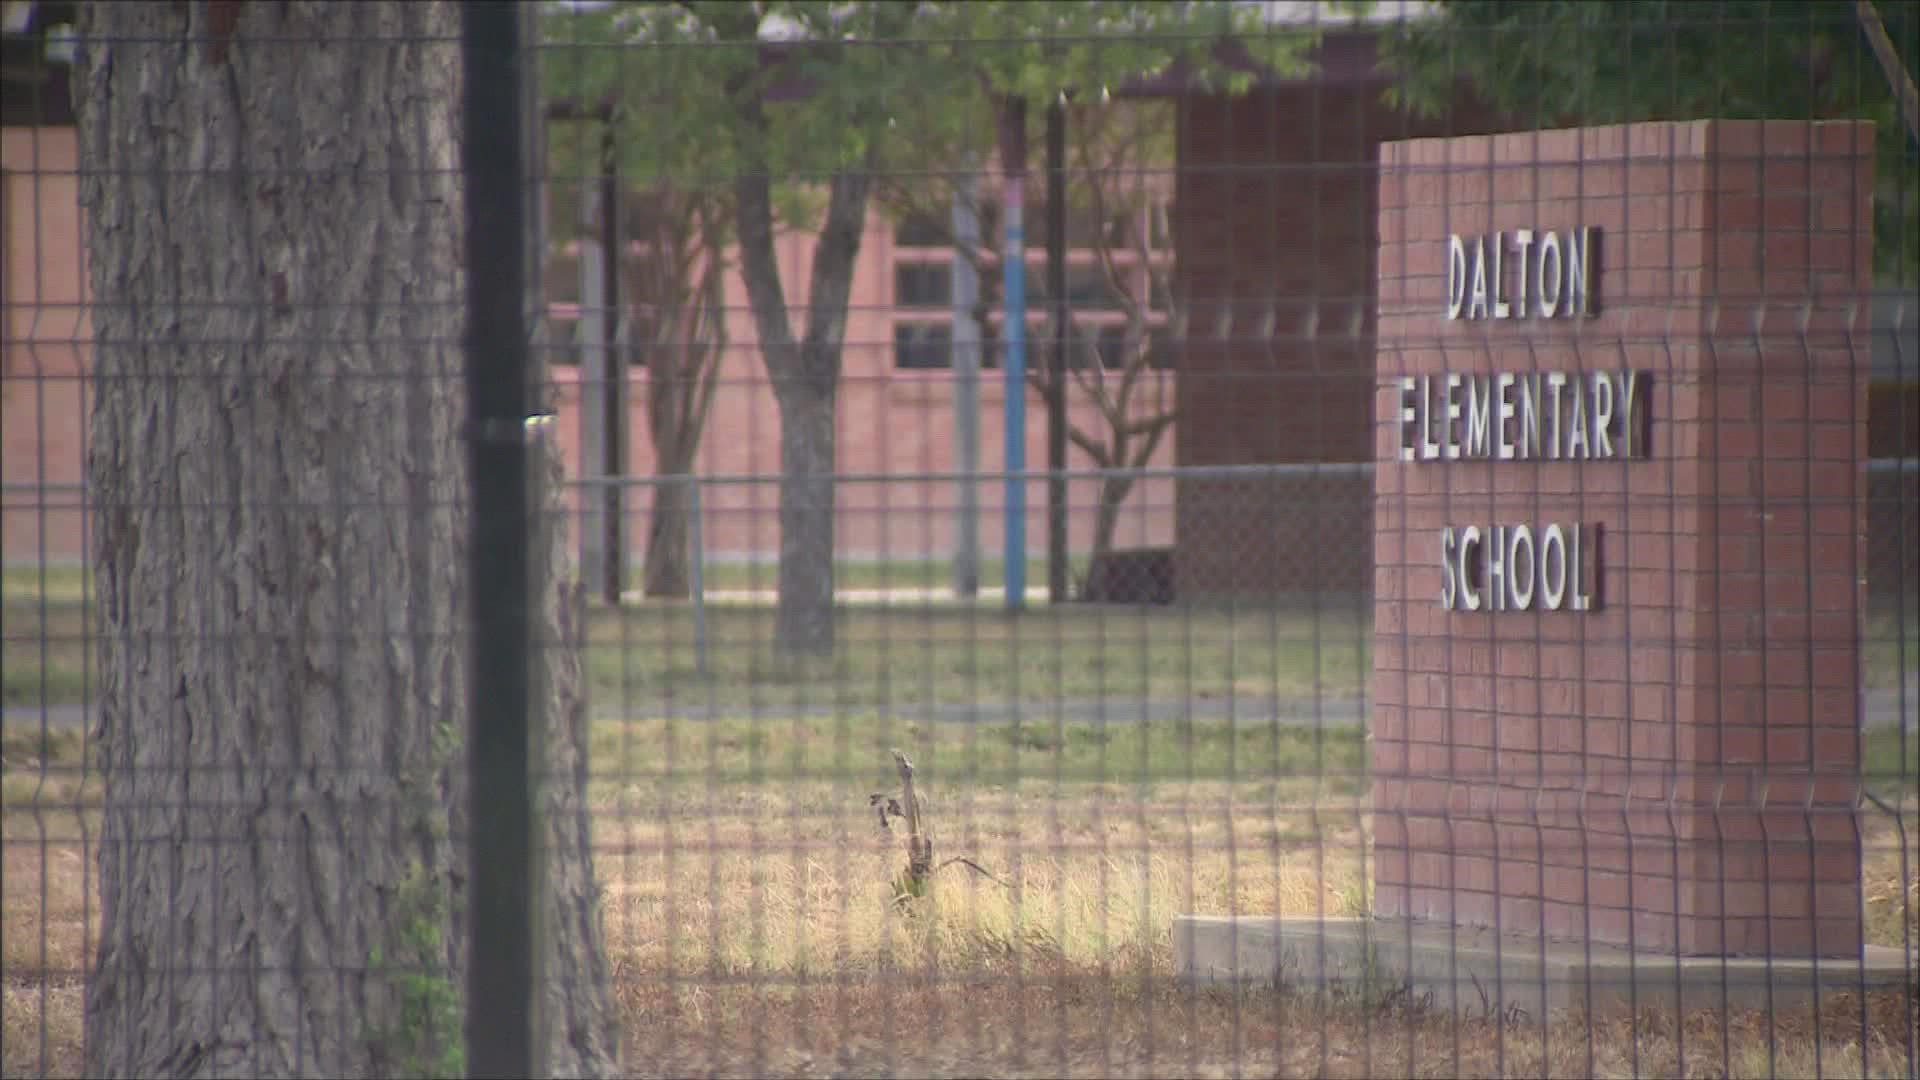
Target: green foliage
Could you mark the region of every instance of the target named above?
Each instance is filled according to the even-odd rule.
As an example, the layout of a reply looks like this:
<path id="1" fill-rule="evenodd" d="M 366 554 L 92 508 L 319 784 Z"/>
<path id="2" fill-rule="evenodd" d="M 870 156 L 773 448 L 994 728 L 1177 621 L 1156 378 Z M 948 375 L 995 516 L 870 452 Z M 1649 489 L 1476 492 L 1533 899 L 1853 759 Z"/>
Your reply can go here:
<path id="1" fill-rule="evenodd" d="M 442 886 L 425 869 L 416 865 L 397 891 L 393 901 L 391 949 L 376 946 L 369 956 L 369 970 L 378 978 L 390 980 L 395 998 L 393 1015 L 372 1037 L 376 1060 L 387 1075 L 428 1078 L 466 1075 L 459 989 L 446 972 L 445 930 L 449 916 Z"/>
<path id="2" fill-rule="evenodd" d="M 883 188 L 884 207 L 898 214 L 944 210 L 951 198 L 950 170 L 964 162 L 982 163 L 997 147 L 1000 101 L 1014 97 L 1026 99 L 1025 136 L 1031 154 L 1043 145 L 1047 104 L 1065 99 L 1077 114 L 1069 123 L 1069 200 L 1078 209 L 1086 209 L 1101 174 L 1110 189 L 1114 174 L 1173 166 L 1173 127 L 1167 103 L 1127 102 L 1134 114 L 1159 106 L 1167 121 L 1145 129 L 1140 123 L 1118 124 L 1103 115 L 1127 84 L 1181 70 L 1187 85 L 1200 92 L 1240 94 L 1250 89 L 1255 77 L 1247 70 L 1222 63 L 1213 49 L 1228 39 L 1274 76 L 1297 77 L 1311 70 L 1307 55 L 1319 34 L 1309 25 L 1279 29 L 1262 26 L 1258 9 L 1230 3 L 1070 2 L 940 5 L 940 21 L 926 30 L 948 88 L 895 132 L 883 165 L 894 174 Z M 1029 169 L 1041 164 L 1030 156 Z"/>
<path id="3" fill-rule="evenodd" d="M 388 1075 L 426 1078 L 464 1076 L 463 995 L 449 973 L 446 937 L 453 916 L 446 882 L 420 862 L 414 862 L 388 902 L 388 939 L 370 950 L 368 971 L 377 984 L 383 981 L 393 995 L 393 1011 L 388 1021 L 376 1028 L 370 1041 L 376 1062 Z M 423 825 L 434 849 L 444 848 L 450 838 L 447 818 L 439 802 L 439 776 L 451 766 L 462 744 L 460 727 L 452 714 L 442 714 L 429 732 L 432 768 L 426 779 L 407 785 L 405 797 L 414 819 Z"/>
<path id="4" fill-rule="evenodd" d="M 1216 43 L 1232 38 L 1247 49 L 1252 58 L 1277 74 L 1296 75 L 1305 71 L 1304 50 L 1314 40 L 1310 29 L 1280 32 L 1261 26 L 1258 8 L 1228 3 L 1145 3 L 1122 0 L 1053 0 L 1029 3 L 969 3 L 936 5 L 933 36 L 949 39 L 934 48 L 942 64 L 978 81 L 987 92 L 1045 104 L 1060 94 L 1086 102 L 1126 80 L 1162 74 L 1177 63 L 1186 65 L 1196 89 L 1242 94 L 1252 85 L 1252 74 L 1220 64 L 1210 51 Z"/>
<path id="5" fill-rule="evenodd" d="M 1027 3 L 717 2 L 613 3 L 585 10 L 550 5 L 543 30 L 545 87 L 549 96 L 617 108 L 621 170 L 641 186 L 664 181 L 678 188 L 723 188 L 744 171 L 765 169 L 782 193 L 779 208 L 784 224 L 806 227 L 816 219 L 822 204 L 800 193 L 865 160 L 870 147 L 881 169 L 895 173 L 949 168 L 964 154 L 991 151 L 999 102 L 1010 95 L 1043 104 L 1062 94 L 1093 101 L 1125 82 L 1186 64 L 1195 85 L 1228 92 L 1245 91 L 1252 77 L 1214 61 L 1209 49 L 1224 36 L 1235 35 L 1254 59 L 1281 73 L 1300 73 L 1311 31 L 1274 32 L 1256 26 L 1257 10 L 1226 2 L 1169 3 L 1104 0 L 1046 0 Z M 591 124 L 555 124 L 551 142 L 555 177 L 580 176 L 592 159 Z M 763 20 L 781 25 L 790 44 L 774 49 L 755 42 Z M 1027 118 L 1037 141 L 1044 111 L 1030 107 Z"/>
<path id="6" fill-rule="evenodd" d="M 1866 119 L 1876 124 L 1876 258 L 1881 274 L 1911 283 L 1920 264 L 1920 246 L 1914 240 L 1920 165 L 1890 86 L 1858 21 L 1854 0 L 1637 0 L 1631 4 L 1567 0 L 1440 0 L 1440 18 L 1406 21 L 1387 31 L 1381 52 L 1403 80 L 1388 91 L 1388 101 L 1430 116 L 1447 109 L 1463 82 L 1490 104 L 1544 127 L 1701 118 Z M 1909 73 L 1920 56 L 1920 4 L 1880 3 L 1877 9 Z"/>
<path id="7" fill-rule="evenodd" d="M 915 70 L 888 49 L 846 46 L 832 41 L 841 31 L 867 38 L 899 36 L 910 8 L 897 4 L 852 4 L 844 20 L 833 18 L 826 3 L 615 3 L 584 11 L 549 8 L 543 31 L 545 88 L 550 97 L 615 106 L 621 170 L 639 186 L 666 183 L 677 188 L 721 188 L 748 168 L 764 167 L 777 178 L 818 178 L 858 161 L 884 106 L 913 91 Z M 830 40 L 777 66 L 762 62 L 765 52 L 756 38 L 759 8 L 795 24 L 799 33 Z M 587 159 L 592 125 L 576 124 L 573 136 L 554 131 L 555 175 L 564 163 Z M 743 105 L 764 100 L 769 122 L 764 129 L 747 122 Z M 782 88 L 795 82 L 812 87 L 813 93 L 790 101 Z"/>

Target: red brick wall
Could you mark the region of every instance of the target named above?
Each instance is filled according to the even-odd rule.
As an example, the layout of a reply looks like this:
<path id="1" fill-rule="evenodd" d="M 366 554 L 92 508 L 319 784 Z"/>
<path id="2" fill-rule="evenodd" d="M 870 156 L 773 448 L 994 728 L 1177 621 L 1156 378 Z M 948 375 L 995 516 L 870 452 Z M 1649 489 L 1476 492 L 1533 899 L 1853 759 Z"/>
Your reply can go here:
<path id="1" fill-rule="evenodd" d="M 1374 760 L 1378 824 L 1378 911 L 1691 953 L 1858 954 L 1859 856 L 1849 814 L 1857 756 L 1858 637 L 1862 614 L 1867 346 L 1847 320 L 1865 316 L 1870 269 L 1871 128 L 1855 123 L 1693 122 L 1396 143 L 1382 147 L 1378 364 Z M 1652 375 L 1650 458 L 1633 461 L 1400 461 L 1399 377 L 1406 373 L 1628 369 Z M 1557 522 L 1599 525 L 1604 607 L 1593 613 L 1440 610 L 1442 527 Z M 1600 229 L 1601 309 L 1590 321 L 1446 321 L 1447 235 L 1585 226 Z"/>
<path id="2" fill-rule="evenodd" d="M 1370 457 L 1379 144 L 1385 139 L 1494 130 L 1489 113 L 1469 108 L 1420 121 L 1381 105 L 1381 84 L 1314 84 L 1263 90 L 1240 97 L 1195 97 L 1181 102 L 1174 222 L 1179 245 L 1178 286 L 1191 300 L 1191 319 L 1176 392 L 1180 417 L 1176 458 L 1183 468 L 1268 464 L 1358 463 Z M 1177 490 L 1177 584 L 1182 595 L 1326 589 L 1364 591 L 1370 570 L 1371 492 L 1363 474 L 1342 471 L 1273 480 L 1182 479 Z"/>

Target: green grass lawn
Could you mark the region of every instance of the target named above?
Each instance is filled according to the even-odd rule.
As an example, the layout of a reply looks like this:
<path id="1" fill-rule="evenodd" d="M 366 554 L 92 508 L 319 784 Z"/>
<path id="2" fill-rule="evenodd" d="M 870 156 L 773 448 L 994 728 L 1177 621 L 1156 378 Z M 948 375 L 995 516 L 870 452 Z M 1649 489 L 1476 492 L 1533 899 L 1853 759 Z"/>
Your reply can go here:
<path id="1" fill-rule="evenodd" d="M 927 782 L 944 788 L 1020 786 L 1026 784 L 1115 785 L 1131 789 L 1181 783 L 1234 780 L 1267 785 L 1270 796 L 1287 792 L 1288 801 L 1319 801 L 1314 796 L 1354 798 L 1366 768 L 1364 735 L 1357 726 L 1327 727 L 1194 721 L 1101 724 L 1077 721 L 965 724 L 903 721 L 881 713 L 863 712 L 825 717 L 608 720 L 594 724 L 591 769 L 598 783 L 618 788 L 630 785 L 723 786 L 829 781 L 878 791 L 895 785 L 891 749 L 904 751 Z"/>
<path id="2" fill-rule="evenodd" d="M 843 589 L 910 589 L 945 588 L 952 584 L 952 563 L 947 560 L 907 559 L 851 559 L 836 561 L 836 585 Z M 47 567 L 20 565 L 0 569 L 0 591 L 9 600 L 37 599 L 43 595 L 52 600 L 77 602 L 82 598 L 86 575 L 80 567 L 67 565 Z M 713 561 L 703 567 L 703 585 L 709 592 L 771 591 L 777 586 L 777 565 L 769 561 Z M 983 556 L 979 568 L 979 585 L 984 589 L 1000 589 L 1005 583 L 1005 560 Z M 1026 577 L 1028 588 L 1043 588 L 1048 581 L 1046 559 L 1028 559 Z M 1085 572 L 1085 557 L 1070 559 L 1070 580 Z M 636 558 L 630 564 L 636 589 L 641 562 Z"/>
<path id="3" fill-rule="evenodd" d="M 1351 796 L 1367 766 L 1364 735 L 1356 728 L 1193 721 L 1146 724 L 1075 721 L 967 724 L 905 721 L 869 710 L 831 716 L 602 720 L 593 724 L 591 770 L 596 784 L 738 785 L 769 781 L 848 781 L 885 786 L 892 782 L 891 748 L 902 749 L 929 780 L 946 785 L 1016 785 L 1031 781 L 1134 785 L 1220 780 L 1270 781 L 1301 795 Z M 1862 748 L 1862 775 L 1869 790 L 1894 805 L 1920 797 L 1920 738 L 1890 727 L 1866 732 Z M 79 764 L 84 735 L 76 729 L 42 729 L 30 724 L 8 724 L 0 745 L 9 770 L 28 760 Z"/>
<path id="4" fill-rule="evenodd" d="M 1317 615 L 1297 609 L 1155 610 L 1071 606 L 1039 609 L 1015 618 L 993 608 L 847 606 L 838 617 L 840 649 L 833 661 L 789 661 L 773 651 L 774 615 L 769 608 L 712 607 L 706 612 L 704 657 L 692 608 L 681 605 L 602 611 L 594 619 L 587 662 L 598 704 L 668 700 L 727 707 L 952 705 L 1129 699 L 1182 700 L 1221 698 L 1355 699 L 1364 692 L 1370 664 L 1364 616 L 1350 607 Z"/>
<path id="5" fill-rule="evenodd" d="M 1360 698 L 1369 683 L 1371 612 L 1349 599 L 1314 611 L 1302 605 L 1141 608 L 1038 604 L 1014 618 L 994 605 L 844 606 L 839 615 L 840 652 L 832 661 L 797 663 L 780 658 L 773 648 L 774 615 L 769 605 L 713 604 L 706 609 L 704 651 L 694 608 L 687 602 L 644 602 L 593 611 L 586 662 L 595 706 L 641 711 L 661 703 L 750 711 L 808 707 L 881 710 L 918 705 L 1027 705 L 1037 707 L 1060 701 L 1204 701 L 1284 699 L 1299 703 Z M 97 641 L 91 640 L 83 577 L 77 568 L 8 568 L 0 580 L 0 614 L 4 614 L 3 702 L 16 708 L 79 703 L 93 696 Z M 1867 687 L 1896 688 L 1902 672 L 1920 671 L 1920 625 L 1883 608 L 1870 615 L 1864 647 Z M 947 571 L 943 563 L 851 564 L 844 587 L 941 587 Z M 771 587 L 766 569 L 735 565 L 737 582 L 714 581 L 713 590 Z"/>
<path id="6" fill-rule="evenodd" d="M 43 599 L 55 604 L 78 604 L 84 599 L 88 578 L 86 572 L 78 566 L 48 566 L 15 565 L 0 568 L 0 600 L 9 606 L 31 604 Z"/>
<path id="7" fill-rule="evenodd" d="M 1363 694 L 1369 670 L 1367 614 L 1349 603 L 1322 611 L 1260 607 L 1202 610 L 1039 605 L 1022 616 L 1009 617 L 995 605 L 845 606 L 839 616 L 840 654 L 830 662 L 792 663 L 775 655 L 771 607 L 713 604 L 706 611 L 704 652 L 695 611 L 687 602 L 649 602 L 594 609 L 586 660 L 595 706 L 640 709 L 663 702 L 752 710 L 790 707 L 881 708 L 921 704 L 1016 703 L 1118 699 L 1195 700 L 1228 698 L 1353 699 Z M 93 695 L 89 672 L 96 658 L 78 572 L 9 572 L 5 580 L 5 703 L 16 706 L 76 703 Z M 870 586 L 900 583 L 885 570 L 871 571 Z"/>
<path id="8" fill-rule="evenodd" d="M 1920 795 L 1920 735 L 1895 728 L 1881 728 L 1866 732 L 1862 745 L 1862 770 L 1864 787 L 1882 801 L 1897 806 L 1910 803 Z"/>
<path id="9" fill-rule="evenodd" d="M 945 560 L 911 559 L 838 560 L 835 567 L 835 584 L 840 589 L 929 589 L 950 587 L 953 580 L 952 562 Z M 702 569 L 702 584 L 708 592 L 771 591 L 777 587 L 777 565 L 771 562 L 709 561 Z M 978 568 L 980 588 L 998 590 L 1004 587 L 1006 566 L 1004 559 L 983 557 Z M 1027 561 L 1026 584 L 1029 589 L 1045 587 L 1049 578 L 1045 559 L 1031 559 Z M 1085 557 L 1070 558 L 1069 581 L 1076 581 L 1086 568 Z M 640 563 L 636 560 L 632 566 L 637 575 Z"/>

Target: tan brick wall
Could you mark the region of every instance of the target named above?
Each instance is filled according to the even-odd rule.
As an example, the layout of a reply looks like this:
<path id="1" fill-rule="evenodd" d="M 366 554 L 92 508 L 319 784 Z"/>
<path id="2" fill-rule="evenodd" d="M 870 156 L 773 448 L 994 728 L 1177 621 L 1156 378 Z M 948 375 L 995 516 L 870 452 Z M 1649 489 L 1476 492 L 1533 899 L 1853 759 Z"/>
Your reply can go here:
<path id="1" fill-rule="evenodd" d="M 6 562 L 73 562 L 85 557 L 79 485 L 84 478 L 86 411 L 83 394 L 89 334 L 73 128 L 5 128 L 5 364 L 3 414 L 5 496 L 0 518 Z M 885 217 L 871 216 L 851 296 L 839 421 L 839 466 L 847 473 L 944 473 L 954 469 L 952 383 L 948 373 L 894 371 L 892 339 L 892 235 Z M 761 483 L 716 485 L 707 495 L 705 542 L 715 555 L 771 557 L 777 550 L 778 418 L 761 362 L 743 285 L 736 272 L 729 280 L 731 349 L 698 464 L 703 473 L 764 476 Z M 838 547 L 848 557 L 945 558 L 952 550 L 958 498 L 952 484 L 896 482 L 843 484 Z M 1168 545 L 1173 540 L 1172 481 L 1157 478 L 1137 485 L 1126 505 L 1116 542 L 1123 546 Z M 557 430 L 571 474 L 579 466 L 578 368 L 552 368 Z M 997 372 L 983 376 L 980 468 L 1003 469 L 1003 390 Z M 812 238 L 789 234 L 779 241 L 778 257 L 797 328 L 804 311 Z M 651 475 L 654 459 L 645 435 L 646 378 L 640 373 L 631 380 L 632 441 L 629 468 L 636 475 Z M 980 543 L 989 555 L 1003 548 L 1003 486 L 989 481 L 980 487 Z M 1083 479 L 1070 485 L 1070 541 L 1077 551 L 1090 546 L 1096 486 Z M 1045 482 L 1028 484 L 1027 546 L 1036 557 L 1046 550 Z M 1041 401 L 1028 391 L 1028 468 L 1046 467 L 1045 419 Z M 1140 414 L 1172 401 L 1172 375 L 1159 372 L 1141 393 Z M 1092 433 L 1103 430 L 1090 398 L 1076 394 L 1069 421 Z M 642 487 L 631 501 L 629 536 L 643 539 L 647 497 Z M 1171 466 L 1175 441 L 1169 436 L 1149 465 Z M 1072 448 L 1068 468 L 1090 469 L 1090 459 Z M 1029 363 L 1042 358 L 1030 342 Z"/>
<path id="2" fill-rule="evenodd" d="M 955 467 L 951 379 L 944 373 L 853 371 L 891 363 L 891 344 L 883 357 L 875 346 L 850 346 L 838 417 L 840 471 L 855 476 L 839 485 L 836 547 L 849 558 L 929 559 L 950 557 L 956 537 L 957 484 L 931 479 L 859 479 L 874 474 L 949 474 Z M 771 558 L 777 553 L 778 415 L 756 351 L 735 347 L 698 461 L 701 475 L 727 478 L 704 485 L 703 539 L 708 552 L 718 558 Z M 1165 546 L 1173 542 L 1173 481 L 1158 476 L 1136 484 L 1125 505 L 1115 540 L 1120 547 Z M 980 468 L 987 473 L 1004 467 L 1004 394 L 998 373 L 986 373 L 981 390 Z M 557 418 L 556 428 L 570 475 L 577 474 L 580 457 L 577 369 L 555 369 L 551 379 Z M 1077 478 L 1069 484 L 1069 545 L 1078 552 L 1091 546 L 1097 485 L 1091 478 Z M 1004 547 L 1004 487 L 997 477 L 979 482 L 981 551 L 996 555 Z M 651 476 L 655 457 L 644 436 L 647 380 L 639 375 L 631 383 L 629 405 L 636 428 L 628 460 L 631 476 Z M 1038 479 L 1027 484 L 1027 547 L 1032 558 L 1046 551 L 1046 484 Z M 1028 468 L 1044 469 L 1046 461 L 1044 414 L 1036 396 L 1028 394 Z M 643 484 L 631 488 L 629 536 L 642 538 L 651 488 Z M 1098 431 L 1099 415 L 1082 401 L 1069 412 L 1073 422 Z M 1167 439 L 1151 466 L 1163 469 L 1171 465 L 1172 439 Z M 1070 451 L 1070 469 L 1091 469 L 1091 462 L 1077 449 Z"/>
<path id="3" fill-rule="evenodd" d="M 870 213 L 850 295 L 837 422 L 839 470 L 854 476 L 951 473 L 956 467 L 952 374 L 941 370 L 905 371 L 894 369 L 894 245 L 889 220 L 878 211 Z M 726 276 L 729 348 L 696 470 L 705 476 L 759 478 L 750 483 L 715 483 L 705 487 L 704 539 L 708 551 L 720 557 L 773 557 L 778 548 L 779 418 L 743 281 L 736 267 Z M 934 481 L 843 481 L 837 495 L 836 548 L 848 557 L 945 558 L 953 551 L 958 510 L 956 484 Z M 1129 497 L 1116 540 L 1120 546 L 1168 545 L 1173 542 L 1172 481 L 1165 479 L 1142 480 Z M 979 469 L 988 473 L 1004 469 L 1004 376 L 998 371 L 980 373 Z M 790 233 L 780 237 L 776 251 L 795 334 L 803 332 L 808 277 L 815 243 L 810 235 Z M 558 431 L 571 475 L 578 468 L 580 443 L 577 415 L 579 368 L 552 368 Z M 633 437 L 627 466 L 634 475 L 652 475 L 654 456 L 646 438 L 646 376 L 637 372 L 629 384 Z M 995 555 L 1004 547 L 1004 485 L 997 479 L 982 482 L 979 492 L 981 549 Z M 1070 484 L 1069 546 L 1082 551 L 1091 545 L 1096 483 L 1082 478 Z M 1026 461 L 1030 471 L 1047 467 L 1045 411 L 1037 392 L 1026 390 Z M 1046 485 L 1034 479 L 1026 487 L 1028 551 L 1036 558 L 1046 551 Z M 1173 375 L 1154 372 L 1136 395 L 1136 417 L 1172 403 Z M 1069 423 L 1097 436 L 1107 428 L 1087 394 L 1075 392 L 1069 401 Z M 629 535 L 641 536 L 648 489 L 636 488 Z M 1168 436 L 1148 466 L 1165 470 L 1173 463 L 1174 439 Z M 1068 469 L 1087 470 L 1095 465 L 1079 448 L 1069 447 Z M 1044 362 L 1045 355 L 1030 336 L 1027 352 L 1029 368 Z M 1029 275 L 1041 272 L 1044 259 L 1030 254 Z"/>
<path id="4" fill-rule="evenodd" d="M 1395 143 L 1382 147 L 1376 422 L 1375 793 L 1378 820 L 1378 911 L 1696 953 L 1848 954 L 1860 948 L 1858 856 L 1848 815 L 1857 763 L 1857 642 L 1863 608 L 1866 341 L 1846 320 L 1865 316 L 1870 267 L 1871 129 L 1854 123 L 1694 122 Z M 1398 377 L 1406 373 L 1628 369 L 1651 373 L 1651 458 L 1630 461 L 1401 462 Z M 1443 526 L 1557 522 L 1600 525 L 1604 607 L 1595 613 L 1442 611 L 1439 535 Z M 1447 235 L 1585 226 L 1600 229 L 1601 311 L 1591 321 L 1445 321 Z"/>

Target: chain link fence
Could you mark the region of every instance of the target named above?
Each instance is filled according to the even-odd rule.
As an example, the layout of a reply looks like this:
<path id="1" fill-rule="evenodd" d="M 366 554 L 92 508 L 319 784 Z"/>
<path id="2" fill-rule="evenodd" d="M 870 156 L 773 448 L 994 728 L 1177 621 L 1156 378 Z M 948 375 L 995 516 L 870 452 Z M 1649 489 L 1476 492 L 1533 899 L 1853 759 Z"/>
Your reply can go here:
<path id="1" fill-rule="evenodd" d="M 4 1075 L 9 1076 L 1916 1076 L 1920 1003 L 1920 402 L 1915 308 L 1919 17 L 1893 3 L 509 4 L 34 3 L 5 4 L 4 205 Z"/>

